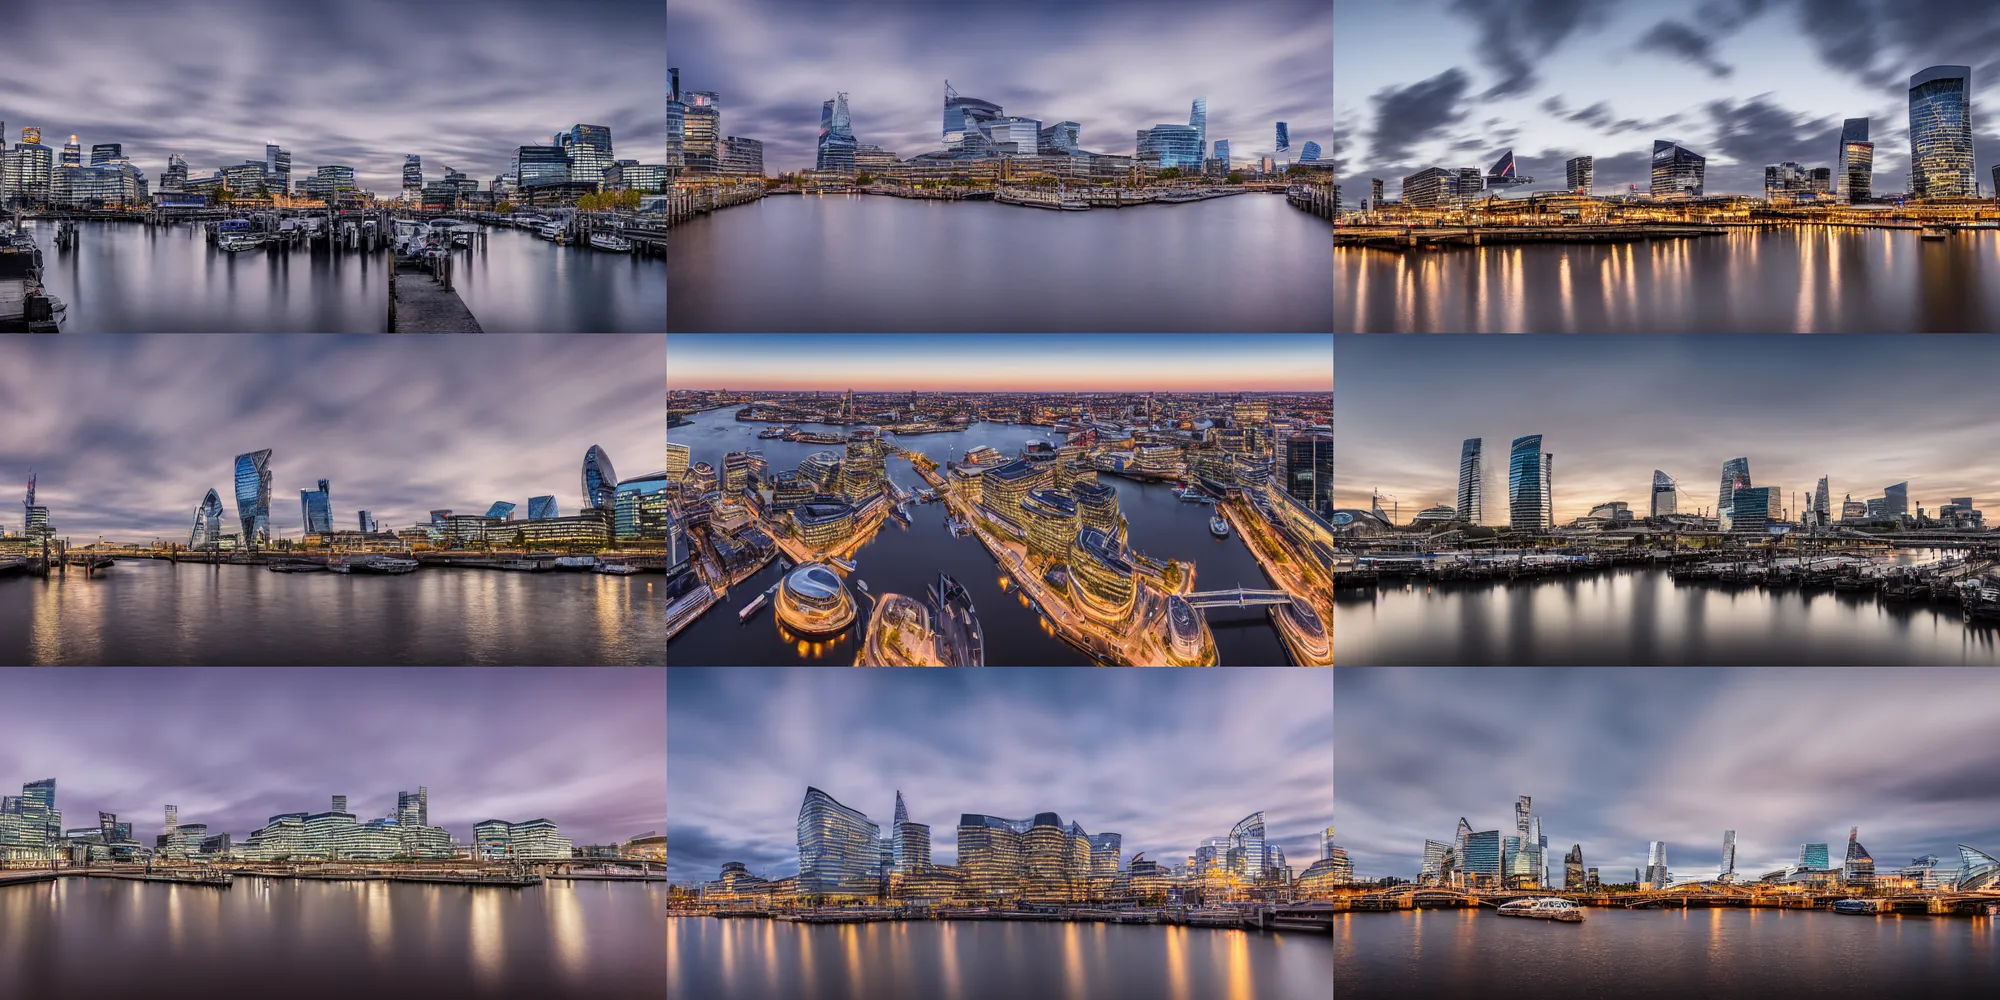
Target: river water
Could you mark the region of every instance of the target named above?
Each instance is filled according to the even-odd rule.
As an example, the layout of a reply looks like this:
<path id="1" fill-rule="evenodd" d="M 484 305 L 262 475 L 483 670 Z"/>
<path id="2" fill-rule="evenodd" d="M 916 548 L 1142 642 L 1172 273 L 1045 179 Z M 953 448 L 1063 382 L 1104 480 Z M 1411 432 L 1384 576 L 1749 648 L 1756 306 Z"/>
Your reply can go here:
<path id="1" fill-rule="evenodd" d="M 912 504 L 910 528 L 890 517 L 855 556 L 856 577 L 867 582 L 872 594 L 898 593 L 921 600 L 939 572 L 948 573 L 966 588 L 982 624 L 988 666 L 1089 665 L 1088 656 L 1057 637 L 1016 588 L 1002 585 L 1002 573 L 987 549 L 972 536 L 955 537 L 945 529 L 946 504 Z M 737 610 L 782 577 L 775 559 L 672 639 L 669 659 L 676 665 L 853 664 L 872 601 L 858 589 L 850 590 L 859 607 L 855 622 L 837 635 L 814 642 L 783 634 L 768 605 L 739 624 Z M 1274 587 L 1237 535 L 1218 540 L 1207 529 L 1213 506 L 1177 501 L 1168 483 L 1145 483 L 1100 473 L 1100 481 L 1115 487 L 1133 550 L 1162 561 L 1173 558 L 1194 562 L 1196 590 Z M 720 471 L 726 452 L 762 448 L 771 473 L 794 469 L 805 457 L 822 450 L 842 454 L 843 447 L 757 439 L 758 431 L 781 425 L 734 420 L 735 407 L 694 415 L 691 426 L 669 428 L 668 440 L 691 447 L 690 463 L 707 462 Z M 1222 665 L 1285 665 L 1291 661 L 1264 607 L 1206 609 Z M 1062 436 L 1044 427 L 979 423 L 965 431 L 900 437 L 896 441 L 943 464 L 982 444 L 1015 456 L 1029 439 L 1062 444 Z M 912 491 L 925 485 L 907 461 L 892 457 L 886 463 L 891 477 Z M 845 428 L 807 424 L 808 430 L 839 431 Z"/>
<path id="2" fill-rule="evenodd" d="M 927 1000 L 1104 1000 L 1109 997 L 1154 1000 L 1324 1000 L 1334 994 L 1332 951 L 1323 935 L 1252 932 L 1169 926 L 1125 926 L 1089 923 L 928 921 L 811 925 L 772 920 L 667 917 L 667 996 L 724 1000 L 868 1000 L 906 997 Z"/>
<path id="3" fill-rule="evenodd" d="M 0 577 L 0 663 L 44 665 L 633 665 L 663 663 L 665 636 L 664 577 L 658 574 L 531 573 L 428 567 L 400 576 L 270 572 L 260 566 L 181 564 L 149 559 L 122 559 L 94 577 Z"/>
<path id="4" fill-rule="evenodd" d="M 55 222 L 39 220 L 27 224 L 44 251 L 46 288 L 68 306 L 63 332 L 383 332 L 387 327 L 389 255 L 315 250 L 224 252 L 209 245 L 202 229 L 186 224 L 158 228 L 130 222 L 81 222 L 77 249 L 57 252 L 53 243 Z M 658 332 L 664 327 L 667 273 L 663 259 L 558 246 L 519 229 L 491 228 L 487 244 L 459 254 L 453 283 L 485 332 Z"/>
<path id="5" fill-rule="evenodd" d="M 1733 231 L 1720 236 L 1626 244 L 1520 245 L 1414 253 L 1348 248 L 1333 251 L 1336 330 L 1342 332 L 1983 332 L 2000 328 L 2000 231 L 1967 231 L 1940 241 L 1922 241 L 1917 232 L 1851 228 L 1791 227 Z"/>
<path id="6" fill-rule="evenodd" d="M 665 883 L 618 884 L 557 880 L 523 890 L 369 882 L 324 882 L 238 878 L 226 889 L 89 878 L 0 887 L 0 994 L 43 1000 L 86 1000 L 157 993 L 220 998 L 280 996 L 300 1000 L 366 997 L 657 998 L 665 968 L 658 949 L 665 927 Z"/>
<path id="7" fill-rule="evenodd" d="M 1965 625 L 1954 606 L 1883 602 L 1871 594 L 1763 590 L 1701 583 L 1676 584 L 1663 569 L 1625 569 L 1531 581 L 1385 585 L 1377 595 L 1337 593 L 1333 615 L 1336 663 L 1343 665 L 1769 665 L 2000 664 L 2000 631 L 1989 625 Z"/>
<path id="8" fill-rule="evenodd" d="M 1580 925 L 1504 918 L 1476 909 L 1338 915 L 1334 930 L 1335 974 L 1340 999 L 1474 997 L 1484 1000 L 1569 1000 L 1573 998 L 1857 998 L 1989 996 L 2000 977 L 2000 929 L 1994 918 L 1903 916 L 1855 917 L 1824 912 L 1725 908 L 1635 912 L 1591 907 Z"/>
<path id="9" fill-rule="evenodd" d="M 1193 203 L 1062 212 L 985 202 L 948 202 L 865 195 L 777 196 L 701 215 L 671 230 L 669 330 L 687 332 L 1162 332 L 1326 332 L 1332 303 L 1327 274 L 1332 227 L 1272 194 L 1250 193 Z"/>

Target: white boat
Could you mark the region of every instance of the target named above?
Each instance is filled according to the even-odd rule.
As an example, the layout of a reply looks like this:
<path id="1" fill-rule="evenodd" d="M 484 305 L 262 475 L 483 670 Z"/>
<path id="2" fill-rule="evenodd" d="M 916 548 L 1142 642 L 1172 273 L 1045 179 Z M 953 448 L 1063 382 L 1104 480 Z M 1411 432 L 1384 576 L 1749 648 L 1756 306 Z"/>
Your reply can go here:
<path id="1" fill-rule="evenodd" d="M 1925 226 L 1920 235 L 1922 240 L 1945 240 L 1950 234 L 1950 230 L 1943 226 Z"/>
<path id="2" fill-rule="evenodd" d="M 1227 521 L 1219 515 L 1211 518 L 1209 522 L 1209 527 L 1212 533 L 1218 537 L 1228 537 L 1230 529 Z"/>
<path id="3" fill-rule="evenodd" d="M 630 241 L 607 233 L 593 233 L 589 239 L 590 245 L 599 250 L 622 253 L 631 252 L 633 247 Z"/>
<path id="4" fill-rule="evenodd" d="M 343 564 L 348 572 L 357 573 L 392 574 L 402 574 L 415 571 L 419 566 L 418 561 L 384 556 L 369 556 L 348 560 Z"/>
<path id="5" fill-rule="evenodd" d="M 550 223 L 543 226 L 538 230 L 538 234 L 541 238 L 555 240 L 559 238 L 566 229 L 561 223 Z"/>
<path id="6" fill-rule="evenodd" d="M 1552 897 L 1513 900 L 1500 906 L 1497 911 L 1500 915 L 1550 920 L 1564 922 L 1580 922 L 1584 919 L 1583 908 L 1571 901 Z"/>
<path id="7" fill-rule="evenodd" d="M 254 249 L 261 244 L 261 240 L 254 236 L 232 233 L 218 237 L 217 244 L 219 249 L 229 252 L 238 252 Z"/>
<path id="8" fill-rule="evenodd" d="M 594 568 L 594 572 L 612 575 L 632 575 L 641 572 L 638 567 L 626 564 L 599 563 Z"/>

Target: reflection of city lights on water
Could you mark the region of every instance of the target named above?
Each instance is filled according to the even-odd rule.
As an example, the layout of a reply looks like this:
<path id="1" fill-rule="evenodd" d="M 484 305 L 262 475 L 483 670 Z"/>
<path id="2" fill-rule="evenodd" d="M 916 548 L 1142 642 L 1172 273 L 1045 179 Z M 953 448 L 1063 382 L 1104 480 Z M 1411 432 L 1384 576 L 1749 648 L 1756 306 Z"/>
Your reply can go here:
<path id="1" fill-rule="evenodd" d="M 809 644 L 803 640 L 797 640 L 797 647 L 798 655 L 803 659 L 808 653 Z"/>

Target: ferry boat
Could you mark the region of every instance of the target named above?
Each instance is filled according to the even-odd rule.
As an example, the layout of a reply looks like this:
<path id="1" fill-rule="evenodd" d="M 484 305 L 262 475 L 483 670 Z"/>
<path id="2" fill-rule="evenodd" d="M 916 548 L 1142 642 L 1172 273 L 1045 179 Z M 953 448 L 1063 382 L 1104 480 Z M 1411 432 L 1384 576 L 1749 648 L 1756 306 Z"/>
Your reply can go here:
<path id="1" fill-rule="evenodd" d="M 1581 922 L 1584 918 L 1583 909 L 1572 901 L 1550 897 L 1514 900 L 1500 906 L 1497 911 L 1498 915 L 1542 919 L 1563 922 Z"/>
<path id="2" fill-rule="evenodd" d="M 343 565 L 346 572 L 396 575 L 412 572 L 419 568 L 419 561 L 383 556 L 372 556 L 347 560 Z"/>
<path id="3" fill-rule="evenodd" d="M 1211 518 L 1209 522 L 1209 529 L 1216 537 L 1228 537 L 1230 530 L 1226 520 L 1219 515 Z"/>
<path id="4" fill-rule="evenodd" d="M 327 568 L 324 564 L 309 562 L 277 562 L 266 565 L 269 571 L 284 573 L 322 571 Z"/>
<path id="5" fill-rule="evenodd" d="M 538 231 L 538 235 L 542 238 L 552 240 L 558 240 L 563 234 L 566 228 L 560 223 L 553 222 L 541 227 Z"/>
<path id="6" fill-rule="evenodd" d="M 1942 241 L 1950 234 L 1950 230 L 1943 226 L 1925 226 L 1921 233 L 1921 239 L 1926 241 L 1933 240 Z"/>
<path id="7" fill-rule="evenodd" d="M 599 563 L 594 567 L 594 571 L 598 573 L 623 576 L 636 574 L 641 571 L 638 567 L 627 564 Z"/>
<path id="8" fill-rule="evenodd" d="M 618 253 L 628 253 L 632 251 L 633 245 L 629 240 L 606 233 L 592 233 L 588 241 L 593 248 L 604 251 Z"/>
<path id="9" fill-rule="evenodd" d="M 218 236 L 217 245 L 219 249 L 229 252 L 238 252 L 254 249 L 262 244 L 257 236 L 237 233 L 231 233 Z"/>
<path id="10" fill-rule="evenodd" d="M 1185 502 L 1206 503 L 1212 504 L 1216 500 L 1211 496 L 1198 488 L 1189 488 L 1181 490 L 1177 490 L 1174 495 L 1179 499 Z"/>
<path id="11" fill-rule="evenodd" d="M 1876 911 L 1876 903 L 1872 900 L 1851 898 L 1836 901 L 1832 905 L 1833 912 L 1842 914 L 1855 915 L 1874 915 Z"/>
<path id="12" fill-rule="evenodd" d="M 580 556 L 561 556 L 556 559 L 556 565 L 558 569 L 569 570 L 587 570 L 594 566 L 596 561 L 594 556 L 588 555 Z"/>

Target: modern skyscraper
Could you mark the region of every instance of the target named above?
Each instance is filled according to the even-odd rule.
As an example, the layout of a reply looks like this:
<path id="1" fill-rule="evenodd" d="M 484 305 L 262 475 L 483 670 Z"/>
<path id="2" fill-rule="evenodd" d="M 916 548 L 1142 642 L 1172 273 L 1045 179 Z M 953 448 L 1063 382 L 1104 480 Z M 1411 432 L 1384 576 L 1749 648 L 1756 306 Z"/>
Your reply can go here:
<path id="1" fill-rule="evenodd" d="M 1480 525 L 1483 514 L 1483 458 L 1482 453 L 1483 441 L 1480 437 L 1463 440 L 1460 460 L 1456 510 L 1458 520 L 1471 525 Z"/>
<path id="2" fill-rule="evenodd" d="M 852 128 L 846 92 L 838 92 L 836 98 L 824 102 L 818 138 L 816 169 L 851 173 L 855 171 L 854 156 L 857 144 Z"/>
<path id="3" fill-rule="evenodd" d="M 265 146 L 264 170 L 267 185 L 272 191 L 289 193 L 291 187 L 292 161 L 291 152 L 274 143 Z"/>
<path id="4" fill-rule="evenodd" d="M 607 453 L 599 445 L 592 445 L 587 451 L 583 464 L 582 475 L 583 503 L 586 508 L 596 508 L 611 509 L 618 479 Z"/>
<path id="5" fill-rule="evenodd" d="M 1677 482 L 1659 469 L 1654 471 L 1652 482 L 1652 496 L 1649 516 L 1658 517 L 1676 513 L 1677 505 Z"/>
<path id="6" fill-rule="evenodd" d="M 77 135 L 72 134 L 68 143 L 63 146 L 60 162 L 60 166 L 68 168 L 82 167 L 81 150 Z"/>
<path id="7" fill-rule="evenodd" d="M 1322 154 L 1322 147 L 1317 141 L 1308 141 L 1303 145 L 1300 159 L 1301 163 L 1317 162 Z"/>
<path id="8" fill-rule="evenodd" d="M 683 166 L 683 136 L 685 120 L 685 105 L 681 102 L 677 67 L 670 67 L 666 108 L 666 149 L 664 162 L 670 176 L 677 175 Z"/>
<path id="9" fill-rule="evenodd" d="M 1159 169 L 1178 168 L 1185 170 L 1199 170 L 1202 161 L 1199 134 L 1193 126 L 1174 124 L 1161 124 L 1148 129 L 1136 131 L 1136 158 L 1150 162 L 1157 160 Z"/>
<path id="10" fill-rule="evenodd" d="M 1541 451 L 1542 435 L 1536 434 L 1517 438 L 1512 442 L 1509 467 L 1509 523 L 1512 528 L 1524 530 L 1541 530 L 1550 527 L 1549 494 L 1545 478 L 1547 470 Z"/>
<path id="11" fill-rule="evenodd" d="M 270 538 L 269 522 L 272 487 L 272 474 L 268 465 L 272 450 L 265 449 L 236 456 L 234 470 L 235 494 L 238 518 L 242 526 L 239 544 L 246 549 L 266 546 Z"/>
<path id="12" fill-rule="evenodd" d="M 1580 844 L 1573 844 L 1572 848 L 1565 854 L 1563 889 L 1573 891 L 1586 887 L 1586 876 Z"/>
<path id="13" fill-rule="evenodd" d="M 1896 517 L 1906 516 L 1910 513 L 1908 497 L 1908 482 L 1903 482 L 1886 487 L 1884 491 L 1884 510 L 1886 514 Z"/>
<path id="14" fill-rule="evenodd" d="M 612 137 L 609 127 L 601 125 L 576 124 L 563 135 L 560 144 L 568 154 L 571 181 L 601 183 L 603 179 L 603 171 L 615 162 Z"/>
<path id="15" fill-rule="evenodd" d="M 301 490 L 301 499 L 304 534 L 329 534 L 332 530 L 332 520 L 329 481 L 320 478 L 317 490 Z"/>
<path id="16" fill-rule="evenodd" d="M 380 531 L 379 524 L 371 511 L 361 509 L 358 513 L 358 530 L 365 533 L 376 533 Z"/>
<path id="17" fill-rule="evenodd" d="M 1830 514 L 1830 502 L 1829 477 L 1822 476 L 1818 482 L 1814 492 L 1812 504 L 1812 523 L 1822 526 L 1829 524 Z"/>
<path id="18" fill-rule="evenodd" d="M 1198 96 L 1193 99 L 1188 125 L 1197 131 L 1197 164 L 1207 158 L 1208 145 L 1206 131 L 1207 109 L 1205 96 Z"/>
<path id="19" fill-rule="evenodd" d="M 1799 857 L 1798 867 L 1803 870 L 1827 871 L 1831 869 L 1828 845 L 1825 843 L 1809 843 L 1802 844 Z"/>
<path id="20" fill-rule="evenodd" d="M 1425 839 L 1419 878 L 1420 884 L 1434 884 L 1442 878 L 1446 859 L 1452 849 L 1450 844 L 1433 840 Z M 1328 848 L 1332 845 L 1329 837 L 1325 842 Z M 1331 857 L 1323 850 L 1323 857 Z"/>
<path id="21" fill-rule="evenodd" d="M 1719 870 L 1719 879 L 1726 881 L 1734 879 L 1736 847 L 1734 830 L 1726 830 L 1723 839 L 1722 861 Z"/>
<path id="22" fill-rule="evenodd" d="M 404 826 L 428 826 L 427 803 L 427 787 L 421 785 L 416 792 L 399 791 L 396 818 L 397 823 Z"/>
<path id="23" fill-rule="evenodd" d="M 1226 173 L 1230 168 L 1230 140 L 1224 139 L 1214 141 L 1212 158 L 1221 160 Z"/>
<path id="24" fill-rule="evenodd" d="M 347 796 L 343 795 L 333 795 L 331 799 L 332 812 L 347 812 Z"/>
<path id="25" fill-rule="evenodd" d="M 1734 490 L 1729 517 L 1730 529 L 1733 533 L 1764 534 L 1772 521 L 1778 520 L 1781 514 L 1782 494 L 1778 487 L 1744 487 Z"/>
<path id="26" fill-rule="evenodd" d="M 932 866 L 930 831 L 929 825 L 911 822 L 900 791 L 898 790 L 891 834 L 892 846 L 892 871 L 903 875 L 922 871 Z"/>
<path id="27" fill-rule="evenodd" d="M 1721 518 L 1732 505 L 1734 494 L 1737 489 L 1750 487 L 1751 483 L 1747 457 L 1739 457 L 1726 461 L 1722 469 L 1718 497 L 1717 516 Z"/>
<path id="28" fill-rule="evenodd" d="M 1875 869 L 1872 857 L 1858 841 L 1858 827 L 1851 827 L 1842 870 L 1842 881 L 1847 884 L 1862 885 L 1872 885 L 1875 879 Z"/>
<path id="29" fill-rule="evenodd" d="M 1940 65 L 1924 69 L 1910 78 L 1909 101 L 1911 160 L 1911 196 L 1918 198 L 1964 198 L 1975 197 L 1973 133 L 1970 94 L 1970 66 Z"/>
<path id="30" fill-rule="evenodd" d="M 1290 149 L 1288 126 L 1286 122 L 1278 121 L 1275 128 L 1276 153 L 1280 159 L 1285 158 Z"/>
<path id="31" fill-rule="evenodd" d="M 1459 854 L 1459 871 L 1469 876 L 1481 876 L 1497 883 L 1503 875 L 1502 860 L 1502 844 L 1499 830 L 1478 832 L 1467 832 L 1464 837 L 1464 849 Z"/>
<path id="32" fill-rule="evenodd" d="M 516 504 L 506 501 L 495 501 L 484 515 L 485 517 L 500 520 L 511 520 Z"/>
<path id="33" fill-rule="evenodd" d="M 1655 888 L 1663 888 L 1671 881 L 1667 863 L 1665 842 L 1654 841 L 1649 846 L 1648 863 L 1644 880 Z"/>
<path id="34" fill-rule="evenodd" d="M 1283 489 L 1312 511 L 1327 517 L 1331 517 L 1334 455 L 1334 439 L 1331 433 L 1309 432 L 1287 436 L 1283 445 Z"/>
<path id="35" fill-rule="evenodd" d="M 1588 195 L 1592 194 L 1594 179 L 1594 156 L 1585 155 L 1572 158 L 1566 162 L 1566 188 L 1573 194 Z"/>
<path id="36" fill-rule="evenodd" d="M 402 185 L 405 202 L 419 202 L 423 184 L 421 156 L 416 154 L 410 154 L 406 156 L 402 172 Z"/>
<path id="37" fill-rule="evenodd" d="M 1705 180 L 1705 158 L 1669 140 L 1657 140 L 1654 145 L 1651 169 L 1651 194 L 1654 198 L 1686 195 L 1694 197 L 1703 196 Z"/>
<path id="38" fill-rule="evenodd" d="M 537 520 L 555 517 L 559 516 L 556 497 L 552 495 L 529 497 L 528 520 Z"/>
<path id="39" fill-rule="evenodd" d="M 797 841 L 800 871 L 797 880 L 797 891 L 800 896 L 875 895 L 879 890 L 878 873 L 880 865 L 879 826 L 863 813 L 843 805 L 818 788 L 808 787 L 797 820 Z"/>

